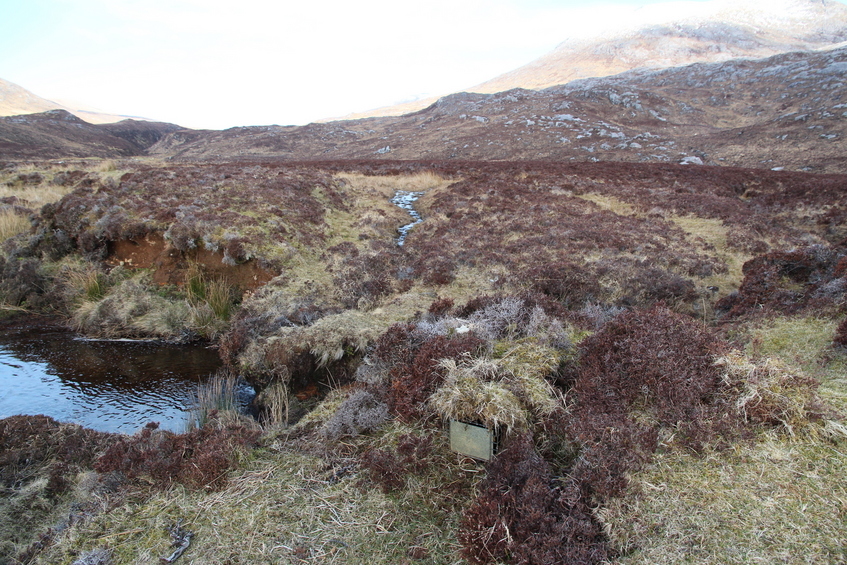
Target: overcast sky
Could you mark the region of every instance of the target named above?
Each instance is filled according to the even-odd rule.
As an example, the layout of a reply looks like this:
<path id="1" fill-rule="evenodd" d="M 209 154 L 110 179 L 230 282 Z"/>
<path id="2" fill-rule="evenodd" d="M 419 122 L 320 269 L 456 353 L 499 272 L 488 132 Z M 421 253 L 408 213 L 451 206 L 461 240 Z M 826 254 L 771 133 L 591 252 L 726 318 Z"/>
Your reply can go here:
<path id="1" fill-rule="evenodd" d="M 656 3 L 642 0 L 610 0 L 602 3 L 579 0 L 430 0 L 415 2 L 396 0 L 63 0 L 0 0 L 0 76 L 50 100 L 71 100 L 107 112 L 148 117 L 189 127 L 220 129 L 239 125 L 298 124 L 465 89 L 522 65 L 547 52 L 565 39 L 631 18 L 636 6 Z"/>

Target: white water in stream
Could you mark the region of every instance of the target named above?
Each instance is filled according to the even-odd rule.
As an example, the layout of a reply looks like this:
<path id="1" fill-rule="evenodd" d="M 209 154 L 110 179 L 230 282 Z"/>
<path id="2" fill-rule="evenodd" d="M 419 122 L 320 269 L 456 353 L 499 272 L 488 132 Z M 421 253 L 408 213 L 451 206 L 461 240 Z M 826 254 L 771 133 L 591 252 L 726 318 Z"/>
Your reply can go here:
<path id="1" fill-rule="evenodd" d="M 394 196 L 390 202 L 407 211 L 414 221 L 397 229 L 400 233 L 397 242 L 397 246 L 403 246 L 407 236 L 412 227 L 423 221 L 422 217 L 418 211 L 414 209 L 414 203 L 425 193 L 421 192 L 401 191 L 396 191 Z"/>

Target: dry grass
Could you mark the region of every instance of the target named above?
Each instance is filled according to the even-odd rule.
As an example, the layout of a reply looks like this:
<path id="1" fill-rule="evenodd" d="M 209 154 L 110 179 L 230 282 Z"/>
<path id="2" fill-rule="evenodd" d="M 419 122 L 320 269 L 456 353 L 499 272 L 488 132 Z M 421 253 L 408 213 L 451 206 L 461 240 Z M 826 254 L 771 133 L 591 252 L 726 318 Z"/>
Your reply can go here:
<path id="1" fill-rule="evenodd" d="M 594 193 L 585 193 L 577 196 L 580 198 L 594 203 L 600 208 L 604 210 L 610 211 L 618 215 L 627 216 L 638 216 L 639 214 L 635 207 L 628 203 L 609 195 Z"/>
<path id="2" fill-rule="evenodd" d="M 90 265 L 85 265 L 82 270 L 68 270 L 65 277 L 69 286 L 77 292 L 84 300 L 95 301 L 102 299 L 106 293 L 108 283 L 105 275 Z"/>
<path id="3" fill-rule="evenodd" d="M 840 320 L 831 320 L 814 317 L 804 317 L 792 318 L 782 317 L 763 322 L 747 331 L 747 352 L 752 355 L 778 358 L 791 367 L 817 379 L 821 383 L 818 391 L 823 401 L 847 415 L 847 353 L 842 349 L 833 348 L 831 343 Z"/>
<path id="4" fill-rule="evenodd" d="M 211 422 L 213 414 L 219 423 L 239 417 L 239 408 L 237 396 L 237 390 L 239 383 L 239 376 L 231 372 L 220 372 L 206 382 L 199 385 L 194 395 L 193 403 L 190 409 L 186 426 L 187 430 L 203 427 Z"/>
<path id="5" fill-rule="evenodd" d="M 546 351 L 528 353 L 524 344 L 508 349 L 501 359 L 469 359 L 458 362 L 452 359 L 444 359 L 441 364 L 447 373 L 443 384 L 430 398 L 430 404 L 443 418 L 471 422 L 478 421 L 493 429 L 521 430 L 526 428 L 535 416 L 549 414 L 560 405 L 560 400 L 544 378 L 557 365 L 549 361 L 558 359 Z M 532 353 L 537 357 L 531 362 L 526 359 L 533 357 Z"/>
<path id="6" fill-rule="evenodd" d="M 718 287 L 719 291 L 714 298 L 719 299 L 737 289 L 744 277 L 742 270 L 743 264 L 753 256 L 730 248 L 727 244 L 727 238 L 729 230 L 724 224 L 722 220 L 692 216 L 670 216 L 669 219 L 686 233 L 692 246 L 702 246 L 703 242 L 715 248 L 710 254 L 718 258 L 726 265 L 727 269 L 726 273 L 717 273 L 699 280 L 701 285 Z"/>
<path id="7" fill-rule="evenodd" d="M 42 554 L 35 563 L 71 562 L 70 554 L 105 546 L 113 551 L 116 563 L 137 565 L 158 563 L 159 558 L 172 553 L 166 528 L 182 519 L 182 527 L 194 533 L 192 544 L 183 557 L 186 562 L 210 564 L 303 563 L 340 564 L 360 563 L 395 565 L 408 562 L 436 565 L 462 563 L 454 536 L 459 515 L 449 510 L 455 503 L 449 495 L 433 488 L 465 476 L 458 458 L 449 454 L 445 438 L 437 437 L 436 448 L 453 462 L 422 476 L 415 476 L 403 490 L 387 495 L 380 490 L 360 483 L 364 475 L 350 459 L 335 459 L 290 452 L 281 445 L 262 450 L 230 476 L 227 489 L 212 495 L 175 486 L 164 492 L 131 492 L 127 501 L 64 532 L 57 545 Z M 380 446 L 388 446 L 412 429 L 394 424 L 380 438 L 369 438 Z M 410 554 L 422 557 L 411 561 Z"/>
<path id="8" fill-rule="evenodd" d="M 0 242 L 4 241 L 9 238 L 25 232 L 31 228 L 31 224 L 28 218 L 9 210 L 0 211 Z"/>
<path id="9" fill-rule="evenodd" d="M 99 298 L 93 297 L 103 292 L 102 280 L 95 284 L 91 282 L 94 278 L 84 272 L 78 275 L 82 280 L 82 284 L 91 284 L 91 291 L 94 295 L 81 301 L 73 310 L 70 322 L 76 330 L 84 334 L 111 338 L 124 337 L 143 337 L 152 336 L 166 338 L 173 338 L 179 336 L 190 326 L 205 328 L 199 325 L 197 319 L 197 309 L 192 307 L 184 300 L 171 301 L 155 293 L 145 279 L 144 273 L 114 285 Z M 210 318 L 206 326 L 218 320 L 209 308 Z M 86 286 L 82 286 L 78 291 L 87 294 Z"/>
<path id="10" fill-rule="evenodd" d="M 724 388 L 734 401 L 734 408 L 745 423 L 772 426 L 794 437 L 796 433 L 826 424 L 824 421 L 812 422 L 818 418 L 811 413 L 820 409 L 820 402 L 816 393 L 817 381 L 791 368 L 778 359 L 767 358 L 760 360 L 753 360 L 738 352 L 730 352 L 715 362 L 722 368 Z"/>
<path id="11" fill-rule="evenodd" d="M 283 379 L 275 382 L 271 385 L 260 392 L 257 399 L 263 408 L 263 422 L 265 426 L 284 425 L 288 425 L 291 405 L 291 397 L 287 382 Z"/>
<path id="12" fill-rule="evenodd" d="M 683 452 L 659 453 L 653 463 L 632 478 L 641 492 L 616 500 L 599 512 L 615 545 L 625 553 L 620 560 L 622 565 L 696 563 L 701 564 L 762 563 L 843 563 L 847 554 L 847 485 L 843 478 L 847 472 L 847 458 L 844 447 L 824 442 L 792 441 L 771 437 L 753 446 L 738 446 L 731 451 L 700 457 Z"/>
<path id="13" fill-rule="evenodd" d="M 56 202 L 72 191 L 72 187 L 66 187 L 50 184 L 44 184 L 36 186 L 27 186 L 16 188 L 17 187 L 0 184 L 0 198 L 14 196 L 27 202 L 33 209 L 38 209 L 45 204 Z"/>
<path id="14" fill-rule="evenodd" d="M 366 188 L 378 191 L 390 199 L 397 190 L 417 192 L 430 190 L 451 182 L 433 171 L 426 171 L 409 175 L 383 176 L 371 176 L 354 173 L 337 173 L 336 177 L 344 180 L 357 188 Z"/>

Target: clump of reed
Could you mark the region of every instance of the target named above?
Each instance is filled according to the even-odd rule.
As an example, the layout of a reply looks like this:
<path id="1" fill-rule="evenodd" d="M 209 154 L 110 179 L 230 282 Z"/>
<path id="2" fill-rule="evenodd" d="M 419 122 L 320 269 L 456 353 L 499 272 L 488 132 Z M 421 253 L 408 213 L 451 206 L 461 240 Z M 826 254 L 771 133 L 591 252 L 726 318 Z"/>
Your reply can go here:
<path id="1" fill-rule="evenodd" d="M 235 305 L 233 297 L 233 287 L 225 279 L 209 279 L 198 264 L 191 264 L 186 274 L 185 285 L 185 290 L 191 309 L 192 328 L 202 336 L 211 339 L 219 335 L 225 328 L 232 315 Z"/>
<path id="2" fill-rule="evenodd" d="M 210 379 L 198 385 L 194 394 L 186 425 L 186 430 L 200 429 L 214 422 L 217 426 L 235 422 L 241 419 L 242 413 L 237 392 L 242 384 L 240 376 L 234 372 L 226 370 L 220 370 Z"/>
<path id="3" fill-rule="evenodd" d="M 66 277 L 68 285 L 85 300 L 96 301 L 104 298 L 107 292 L 109 284 L 108 275 L 91 266 L 81 271 L 75 270 L 69 270 Z"/>

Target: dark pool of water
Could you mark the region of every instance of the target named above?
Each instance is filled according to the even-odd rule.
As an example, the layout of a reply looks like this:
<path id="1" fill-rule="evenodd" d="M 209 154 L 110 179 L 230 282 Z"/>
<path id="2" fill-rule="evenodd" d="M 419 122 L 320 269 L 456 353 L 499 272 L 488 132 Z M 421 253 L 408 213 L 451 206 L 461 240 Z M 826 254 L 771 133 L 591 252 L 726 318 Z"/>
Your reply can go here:
<path id="1" fill-rule="evenodd" d="M 151 421 L 160 422 L 160 428 L 184 432 L 189 408 L 198 385 L 214 374 L 221 364 L 216 351 L 202 346 L 175 345 L 161 342 L 86 340 L 71 332 L 47 325 L 18 324 L 0 329 L 0 418 L 21 414 L 43 414 L 61 421 L 73 422 L 101 431 L 133 433 Z"/>

